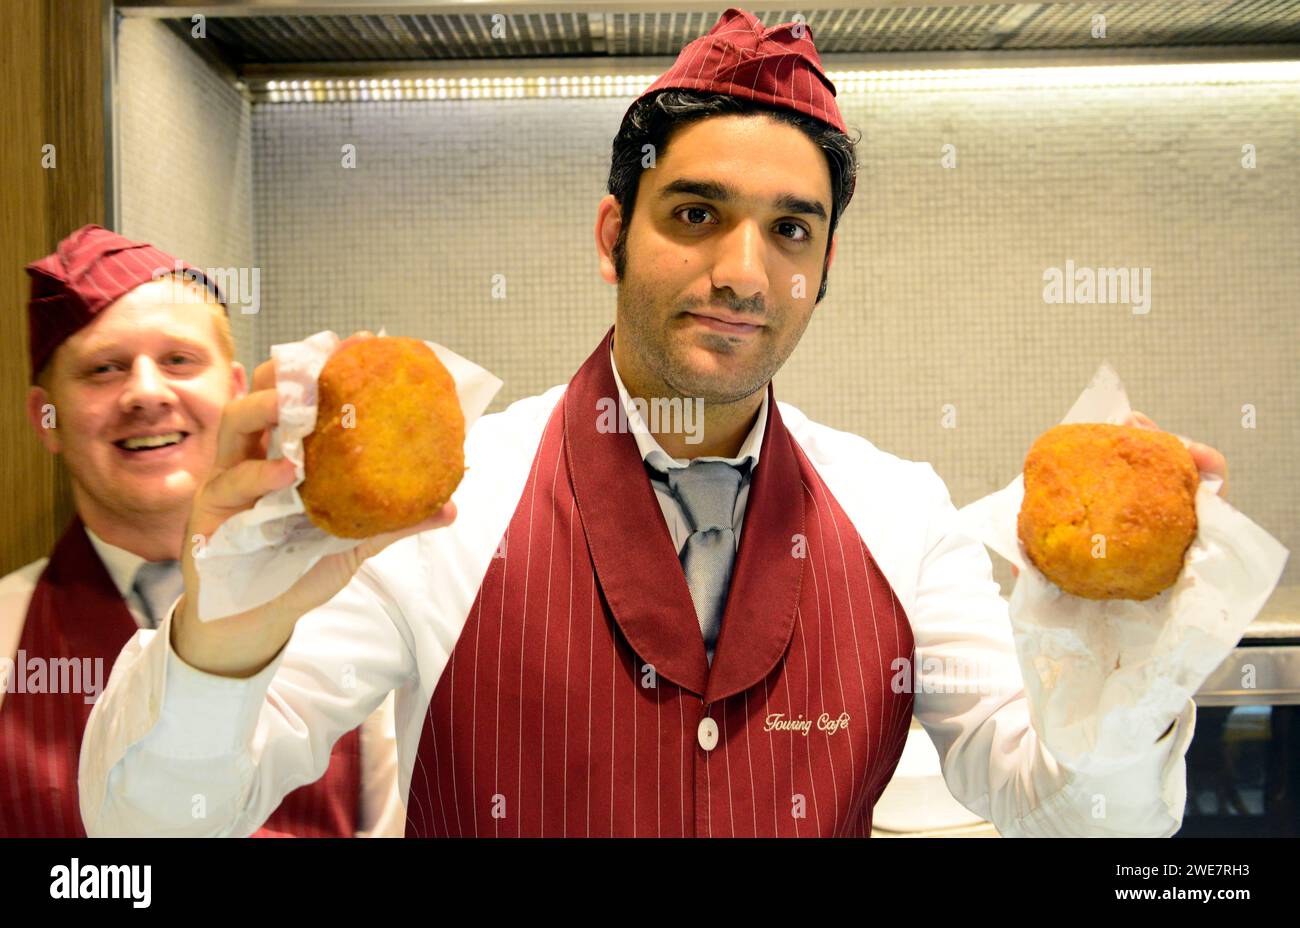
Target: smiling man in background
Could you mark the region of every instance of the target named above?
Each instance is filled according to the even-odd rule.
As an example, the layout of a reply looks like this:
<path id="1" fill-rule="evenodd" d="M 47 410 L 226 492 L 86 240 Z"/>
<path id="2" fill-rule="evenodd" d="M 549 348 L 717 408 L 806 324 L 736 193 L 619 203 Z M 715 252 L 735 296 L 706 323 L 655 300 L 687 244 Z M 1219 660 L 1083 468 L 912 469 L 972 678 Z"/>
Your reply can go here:
<path id="1" fill-rule="evenodd" d="M 62 457 L 71 476 L 75 516 L 51 554 L 0 581 L 0 836 L 84 836 L 76 791 L 79 752 L 86 719 L 121 648 L 139 628 L 153 628 L 183 589 L 178 562 L 194 493 L 212 467 L 222 406 L 247 390 L 244 367 L 233 360 L 234 346 L 222 296 L 202 274 L 150 245 L 130 241 L 97 226 L 85 226 L 60 243 L 57 252 L 31 264 L 29 419 L 47 450 Z M 363 745 L 360 728 L 339 739 L 326 777 L 289 795 L 260 836 L 343 836 L 400 831 L 402 816 L 396 789 L 396 760 L 384 715 L 376 712 Z"/>

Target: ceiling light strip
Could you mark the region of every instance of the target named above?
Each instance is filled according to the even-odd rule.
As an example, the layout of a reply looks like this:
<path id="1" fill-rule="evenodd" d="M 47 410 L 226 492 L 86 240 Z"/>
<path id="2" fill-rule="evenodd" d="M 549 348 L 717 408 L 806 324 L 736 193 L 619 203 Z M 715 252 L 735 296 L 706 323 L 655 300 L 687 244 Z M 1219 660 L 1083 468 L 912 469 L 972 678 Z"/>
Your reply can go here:
<path id="1" fill-rule="evenodd" d="M 832 70 L 827 73 L 839 92 L 1013 90 L 1051 88 L 1300 82 L 1300 60 L 1172 64 L 886 70 Z M 622 74 L 618 75 L 588 75 L 434 78 L 332 78 L 253 81 L 252 91 L 259 102 L 280 103 L 547 98 L 562 97 L 636 97 L 658 76 L 653 74 Z"/>

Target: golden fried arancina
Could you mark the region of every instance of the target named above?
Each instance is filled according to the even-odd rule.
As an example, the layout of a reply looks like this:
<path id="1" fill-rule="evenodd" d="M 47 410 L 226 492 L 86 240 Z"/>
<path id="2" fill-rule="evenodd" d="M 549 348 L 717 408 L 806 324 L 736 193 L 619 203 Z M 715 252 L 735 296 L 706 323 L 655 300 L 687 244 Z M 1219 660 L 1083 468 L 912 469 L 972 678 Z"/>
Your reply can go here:
<path id="1" fill-rule="evenodd" d="M 409 527 L 437 513 L 449 500 L 464 474 L 465 423 L 453 378 L 432 350 L 420 339 L 372 336 L 346 345 L 329 357 L 318 377 L 317 421 L 313 432 L 304 439 L 304 481 L 297 489 L 311 521 L 326 532 L 342 538 L 364 538 Z"/>
<path id="2" fill-rule="evenodd" d="M 1195 499 L 1200 477 L 1190 453 L 1175 436 L 1161 431 L 1129 426 L 1085 423 L 1056 426 L 1042 434 L 1029 449 L 1024 468 L 1024 497 L 1018 518 L 1018 536 L 1030 560 L 1045 576 L 1067 593 L 1089 599 L 1149 599 L 1174 584 L 1182 570 L 1185 554 L 1197 533 Z"/>

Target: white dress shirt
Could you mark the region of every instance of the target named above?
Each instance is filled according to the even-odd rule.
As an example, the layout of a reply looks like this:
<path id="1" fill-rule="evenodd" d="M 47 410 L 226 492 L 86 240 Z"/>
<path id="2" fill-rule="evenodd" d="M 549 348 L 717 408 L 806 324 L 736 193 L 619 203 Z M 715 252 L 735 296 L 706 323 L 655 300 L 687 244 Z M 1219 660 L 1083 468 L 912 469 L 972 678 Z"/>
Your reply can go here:
<path id="1" fill-rule="evenodd" d="M 126 603 L 138 627 L 148 627 L 145 605 L 134 588 L 135 576 L 140 566 L 145 563 L 145 559 L 127 550 L 108 544 L 87 527 L 83 527 L 87 536 L 110 576 L 114 584 Z"/>
<path id="2" fill-rule="evenodd" d="M 427 709 L 525 485 L 545 424 L 567 387 L 560 385 L 477 420 L 466 439 L 464 477 L 453 497 L 459 513 L 453 525 L 402 539 L 366 562 L 346 589 L 299 621 L 287 646 L 257 675 L 243 679 L 214 676 L 187 666 L 170 647 L 170 614 L 158 634 L 142 631 L 125 648 L 89 721 L 80 774 L 83 818 L 89 835 L 241 835 L 257 828 L 287 789 L 322 775 L 332 743 L 395 690 L 402 796 L 409 788 Z M 1194 728 L 1195 706 L 1190 699 L 1172 731 L 1120 771 L 1101 776 L 1064 769 L 1047 753 L 1032 726 L 1007 611 L 984 546 L 961 531 L 946 486 L 929 464 L 902 460 L 860 437 L 812 422 L 796 408 L 777 401 L 786 426 L 852 521 L 899 598 L 912 627 L 921 679 L 914 697 L 914 714 L 936 745 L 948 788 L 961 803 L 1008 835 L 1172 835 L 1181 825 L 1186 792 L 1184 756 Z M 954 686 L 945 669 L 977 659 L 990 687 Z M 209 797 L 208 817 L 195 820 L 189 798 L 198 791 Z"/>
<path id="3" fill-rule="evenodd" d="M 376 711 L 366 718 L 361 731 L 361 769 L 362 781 L 361 814 L 356 837 L 400 837 L 405 831 L 405 806 L 398 789 L 394 700 L 390 695 Z M 49 558 L 41 558 L 0 579 L 0 654 L 15 660 L 30 600 Z M 148 630 L 148 624 L 140 597 L 133 589 L 136 572 L 146 560 L 128 550 L 109 544 L 85 526 L 86 534 L 139 628 Z M 0 709 L 3 709 L 4 687 L 0 680 Z"/>

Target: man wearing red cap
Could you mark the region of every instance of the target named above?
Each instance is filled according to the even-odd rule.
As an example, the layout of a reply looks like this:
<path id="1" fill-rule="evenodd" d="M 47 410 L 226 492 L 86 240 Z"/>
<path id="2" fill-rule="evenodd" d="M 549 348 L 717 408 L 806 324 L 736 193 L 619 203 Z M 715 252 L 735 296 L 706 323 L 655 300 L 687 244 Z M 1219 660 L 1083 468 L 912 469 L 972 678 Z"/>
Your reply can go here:
<path id="1" fill-rule="evenodd" d="M 194 493 L 212 468 L 222 407 L 246 389 L 244 367 L 233 360 L 234 346 L 221 292 L 202 273 L 155 248 L 92 225 L 74 232 L 49 256 L 31 264 L 29 418 L 47 450 L 63 457 L 71 475 L 76 515 L 50 555 L 0 580 L 0 654 L 5 672 L 0 691 L 0 836 L 85 836 L 75 792 L 79 752 L 85 723 L 121 648 L 139 628 L 154 628 L 183 590 L 178 556 Z M 290 793 L 259 834 L 352 836 L 386 823 L 361 821 L 361 733 L 352 731 L 338 741 L 325 779 Z M 378 716 L 370 744 L 368 816 L 400 814 L 394 754 L 382 737 L 383 717 Z"/>
<path id="2" fill-rule="evenodd" d="M 1006 611 L 984 547 L 959 531 L 945 485 L 928 465 L 901 460 L 776 401 L 770 379 L 792 352 L 825 290 L 837 223 L 854 189 L 853 147 L 805 23 L 769 27 L 733 7 L 630 107 L 614 143 L 608 196 L 599 203 L 595 233 L 603 278 L 618 285 L 616 321 L 570 381 L 477 421 L 465 443 L 467 471 L 451 505 L 411 531 L 376 538 L 316 569 L 277 602 L 219 622 L 196 621 L 197 577 L 187 558 L 186 593 L 153 641 L 130 643 L 86 733 L 95 759 L 83 768 L 83 809 L 92 833 L 214 834 L 252 830 L 272 807 L 280 781 L 319 771 L 326 745 L 394 689 L 408 835 L 870 835 L 872 810 L 894 771 L 913 714 L 936 742 L 954 795 L 1006 834 L 1170 835 L 1181 825 L 1192 703 L 1123 768 L 1085 774 L 1060 768 L 1032 727 Z M 227 406 L 216 473 L 198 493 L 189 530 L 210 535 L 230 514 L 294 479 L 290 468 L 249 451 L 241 436 L 261 434 L 275 419 L 274 373 L 262 364 L 252 393 Z M 196 824 L 184 815 L 184 794 L 199 786 L 220 798 L 225 817 Z M 337 683 L 342 651 L 355 672 L 348 689 Z M 1202 469 L 1223 469 L 1203 448 Z"/>

